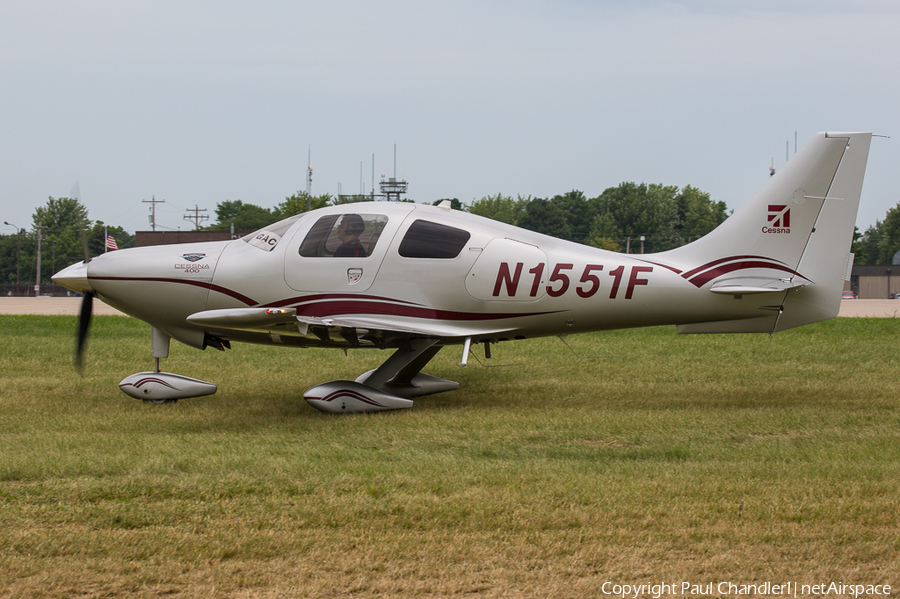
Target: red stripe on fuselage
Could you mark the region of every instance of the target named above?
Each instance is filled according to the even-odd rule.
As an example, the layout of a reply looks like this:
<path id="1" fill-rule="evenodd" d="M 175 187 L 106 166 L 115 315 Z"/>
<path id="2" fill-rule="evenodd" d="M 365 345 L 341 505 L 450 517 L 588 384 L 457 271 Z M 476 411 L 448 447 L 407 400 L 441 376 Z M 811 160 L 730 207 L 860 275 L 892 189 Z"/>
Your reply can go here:
<path id="1" fill-rule="evenodd" d="M 244 295 L 227 288 L 217 285 L 201 281 L 178 279 L 146 277 L 89 277 L 89 280 L 126 281 L 151 282 L 159 282 L 183 284 L 199 287 L 227 295 L 249 306 L 255 306 L 259 303 Z"/>

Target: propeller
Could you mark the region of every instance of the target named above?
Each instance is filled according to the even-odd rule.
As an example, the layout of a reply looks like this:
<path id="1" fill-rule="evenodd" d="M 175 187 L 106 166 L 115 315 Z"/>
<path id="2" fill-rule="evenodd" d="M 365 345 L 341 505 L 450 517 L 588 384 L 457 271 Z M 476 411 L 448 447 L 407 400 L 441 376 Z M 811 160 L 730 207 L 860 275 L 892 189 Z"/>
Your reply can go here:
<path id="1" fill-rule="evenodd" d="M 83 374 L 83 355 L 91 322 L 94 292 L 88 291 L 83 294 L 76 339 L 76 347 L 74 359 L 74 363 L 77 370 L 80 374 Z"/>
<path id="2" fill-rule="evenodd" d="M 83 375 L 83 356 L 91 321 L 94 295 L 94 292 L 90 290 L 83 291 L 83 298 L 80 311 L 78 327 L 76 335 L 76 344 L 74 360 L 74 364 L 77 371 Z M 84 255 L 84 264 L 87 265 L 91 261 L 85 229 L 82 227 L 81 234 L 82 244 Z"/>

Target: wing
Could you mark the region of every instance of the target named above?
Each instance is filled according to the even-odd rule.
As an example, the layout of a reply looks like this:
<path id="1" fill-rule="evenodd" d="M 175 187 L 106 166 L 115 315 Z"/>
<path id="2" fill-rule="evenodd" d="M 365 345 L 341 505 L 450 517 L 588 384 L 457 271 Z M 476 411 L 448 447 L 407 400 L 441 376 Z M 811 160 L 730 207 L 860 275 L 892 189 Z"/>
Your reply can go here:
<path id="1" fill-rule="evenodd" d="M 321 329 L 338 328 L 342 330 L 341 336 L 355 346 L 352 339 L 378 338 L 387 335 L 438 337 L 444 339 L 490 336 L 513 330 L 513 326 L 499 327 L 495 321 L 475 322 L 457 322 L 388 315 L 318 317 L 298 315 L 294 308 L 237 308 L 202 311 L 191 315 L 186 319 L 192 324 L 221 331 L 234 331 L 303 336 L 311 335 L 324 341 Z"/>

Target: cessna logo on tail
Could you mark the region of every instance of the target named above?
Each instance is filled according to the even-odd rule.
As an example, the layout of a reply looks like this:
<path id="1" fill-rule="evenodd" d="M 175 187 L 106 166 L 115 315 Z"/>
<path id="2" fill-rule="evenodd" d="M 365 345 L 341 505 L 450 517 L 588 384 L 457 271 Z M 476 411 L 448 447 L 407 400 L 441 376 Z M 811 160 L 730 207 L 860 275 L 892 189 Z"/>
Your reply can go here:
<path id="1" fill-rule="evenodd" d="M 786 205 L 768 205 L 768 210 L 767 219 L 768 225 L 762 227 L 762 232 L 769 234 L 790 234 L 790 208 Z"/>

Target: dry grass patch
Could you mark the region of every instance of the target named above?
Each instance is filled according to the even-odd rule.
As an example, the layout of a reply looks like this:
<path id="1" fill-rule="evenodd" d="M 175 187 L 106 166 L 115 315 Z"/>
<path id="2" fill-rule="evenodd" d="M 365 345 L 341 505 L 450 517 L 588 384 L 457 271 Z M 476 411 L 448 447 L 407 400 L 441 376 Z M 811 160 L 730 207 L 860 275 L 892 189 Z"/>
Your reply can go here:
<path id="1" fill-rule="evenodd" d="M 165 406 L 146 405 L 121 394 L 115 386 L 123 376 L 150 367 L 148 327 L 124 317 L 97 317 L 83 380 L 71 372 L 72 320 L 60 317 L 1 317 L 0 362 L 4 375 L 0 428 L 0 595 L 7 596 L 430 596 L 462 595 L 595 597 L 604 581 L 718 580 L 819 582 L 826 580 L 897 584 L 900 510 L 896 320 L 839 320 L 777 335 L 679 337 L 667 328 L 586 335 L 569 340 L 578 353 L 598 358 L 580 361 L 556 340 L 538 340 L 496 347 L 498 368 L 457 368 L 458 349 L 444 350 L 427 371 L 462 383 L 461 391 L 419 399 L 409 412 L 337 417 L 319 413 L 302 402 L 302 391 L 324 380 L 350 378 L 377 365 L 387 353 L 303 351 L 241 345 L 225 354 L 174 345 L 165 369 L 217 382 L 218 394 Z"/>

